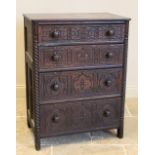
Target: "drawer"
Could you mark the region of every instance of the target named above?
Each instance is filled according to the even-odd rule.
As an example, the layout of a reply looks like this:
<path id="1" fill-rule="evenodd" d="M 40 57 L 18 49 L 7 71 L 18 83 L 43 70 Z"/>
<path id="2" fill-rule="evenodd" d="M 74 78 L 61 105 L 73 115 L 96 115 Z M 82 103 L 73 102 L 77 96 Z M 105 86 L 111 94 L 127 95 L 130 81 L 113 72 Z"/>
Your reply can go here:
<path id="1" fill-rule="evenodd" d="M 121 66 L 122 64 L 123 56 L 123 52 L 124 48 L 123 44 L 115 44 L 111 45 L 91 45 L 71 46 L 67 46 L 47 47 L 43 47 L 39 48 L 39 55 L 40 53 L 39 59 L 39 63 L 40 69 L 47 70 L 53 70 L 65 68 L 70 67 L 79 67 L 98 66 L 106 67 L 115 66 Z"/>
<path id="2" fill-rule="evenodd" d="M 84 131 L 96 129 L 105 128 L 115 127 L 119 126 L 121 98 L 114 98 L 112 99 L 106 99 L 90 100 L 84 101 L 70 102 L 51 104 L 41 105 L 40 110 L 40 115 L 43 117 L 40 117 L 40 126 L 41 136 L 55 135 L 60 134 L 72 132 Z"/>
<path id="3" fill-rule="evenodd" d="M 58 100 L 81 98 L 96 96 L 109 96 L 121 95 L 122 79 L 122 69 L 120 68 L 117 68 L 113 69 L 101 69 L 83 70 L 59 72 L 40 73 L 40 96 L 42 103 L 49 102 L 57 102 L 54 100 Z"/>
<path id="4" fill-rule="evenodd" d="M 77 42 L 85 42 L 83 41 L 89 42 L 93 41 L 98 42 L 96 41 L 107 42 L 111 42 L 113 41 L 118 42 L 122 42 L 124 41 L 125 33 L 125 24 L 100 24 L 96 25 L 92 24 L 86 25 L 54 25 L 46 24 L 44 25 L 39 25 L 38 28 L 39 33 L 38 36 L 39 42 L 44 43 L 42 42 L 47 42 L 58 43 L 59 41 L 62 43 L 66 41 Z"/>

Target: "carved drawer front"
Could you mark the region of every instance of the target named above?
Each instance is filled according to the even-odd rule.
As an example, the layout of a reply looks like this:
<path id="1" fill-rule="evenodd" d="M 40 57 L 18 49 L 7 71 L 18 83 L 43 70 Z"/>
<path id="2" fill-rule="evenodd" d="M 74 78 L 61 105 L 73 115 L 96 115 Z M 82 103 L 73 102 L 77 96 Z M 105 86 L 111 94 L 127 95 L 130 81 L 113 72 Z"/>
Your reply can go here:
<path id="1" fill-rule="evenodd" d="M 93 125 L 94 125 L 98 128 L 103 127 L 103 125 L 110 126 L 113 124 L 118 124 L 118 123 L 120 116 L 121 99 L 119 98 L 116 98 L 112 99 L 106 99 L 102 101 L 98 102 L 95 101 L 93 105 L 92 103 L 92 117 L 93 115 L 92 120 Z"/>
<path id="2" fill-rule="evenodd" d="M 41 105 L 40 111 L 40 115 L 42 116 L 40 121 L 41 123 L 40 127 L 41 135 L 42 136 L 54 135 L 72 132 L 91 130 L 98 128 L 104 128 L 108 127 L 115 126 L 115 127 L 119 125 L 120 111 L 120 98 L 116 98 L 112 99 L 105 99 L 91 100 L 74 102 L 70 102 L 51 104 Z"/>
<path id="3" fill-rule="evenodd" d="M 122 65 L 123 52 L 124 48 L 123 44 L 115 44 L 113 45 L 90 45 L 72 46 L 68 46 L 48 47 L 44 47 L 40 48 L 40 59 L 39 61 L 40 65 L 40 69 L 54 69 L 54 70 L 58 68 L 58 69 L 67 67 L 71 67 L 90 66 L 95 66 L 100 65 L 109 66 L 113 65 L 114 66 Z"/>
<path id="4" fill-rule="evenodd" d="M 122 42 L 124 41 L 125 31 L 125 24 L 107 24 L 89 25 L 50 25 L 46 24 L 48 25 L 39 25 L 39 34 L 38 36 L 39 42 L 48 42 L 52 41 L 52 43 L 56 43 L 60 41 L 72 41 L 76 42 L 76 41 L 80 42 L 87 41 L 87 42 L 92 41 L 96 41 L 94 42 L 101 41 L 106 42 L 117 41 Z"/>
<path id="5" fill-rule="evenodd" d="M 75 98 L 83 97 L 98 96 L 117 95 L 121 95 L 122 75 L 122 69 L 120 68 L 116 68 L 114 69 L 102 69 L 84 70 L 72 71 L 60 72 L 56 72 L 40 73 L 40 93 L 41 101 L 45 101 L 52 100 L 52 101 L 57 100 Z"/>

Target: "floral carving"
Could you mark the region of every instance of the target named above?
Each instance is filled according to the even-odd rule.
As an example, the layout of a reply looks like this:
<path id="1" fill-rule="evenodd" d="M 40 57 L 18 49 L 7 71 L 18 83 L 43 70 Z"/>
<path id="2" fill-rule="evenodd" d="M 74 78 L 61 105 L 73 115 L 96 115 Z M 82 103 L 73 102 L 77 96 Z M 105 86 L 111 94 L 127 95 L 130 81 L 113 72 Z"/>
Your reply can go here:
<path id="1" fill-rule="evenodd" d="M 106 70 L 102 69 L 90 70 L 72 71 L 60 72 L 48 73 L 44 73 L 41 75 L 40 82 L 41 86 L 40 87 L 42 88 L 40 93 L 42 100 L 49 101 L 47 100 L 55 99 L 57 100 L 66 98 L 64 99 L 75 97 L 83 97 L 96 96 L 121 94 L 121 85 L 122 71 L 121 67 L 116 69 L 108 69 Z M 106 86 L 105 81 L 109 78 L 112 82 L 111 86 Z M 59 88 L 58 90 L 54 90 L 51 86 L 54 84 L 52 83 L 57 83 Z"/>
<path id="2" fill-rule="evenodd" d="M 88 76 L 82 73 L 82 74 L 76 77 L 76 79 L 74 79 L 74 89 L 77 91 L 83 91 L 91 89 L 92 85 L 92 82 L 91 77 Z"/>

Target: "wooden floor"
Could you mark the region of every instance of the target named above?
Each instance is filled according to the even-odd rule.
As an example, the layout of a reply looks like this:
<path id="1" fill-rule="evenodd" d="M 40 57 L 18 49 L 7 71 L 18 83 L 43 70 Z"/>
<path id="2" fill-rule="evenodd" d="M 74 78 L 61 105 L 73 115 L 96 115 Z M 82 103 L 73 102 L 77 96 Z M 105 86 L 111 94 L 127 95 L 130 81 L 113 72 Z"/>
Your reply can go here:
<path id="1" fill-rule="evenodd" d="M 125 114 L 125 124 L 124 137 L 123 139 L 119 139 L 115 136 L 114 135 L 116 131 L 114 130 L 103 132 L 104 131 L 99 131 L 90 133 L 90 132 L 80 134 L 76 134 L 65 136 L 61 136 L 54 138 L 43 139 L 41 142 L 42 149 L 38 152 L 39 151 L 35 151 L 34 144 L 34 140 L 32 132 L 27 128 L 26 119 L 26 115 L 25 100 L 23 99 L 17 99 L 16 114 L 17 127 L 16 130 L 16 145 L 17 155 L 29 155 L 27 154 L 34 155 L 137 155 L 137 147 L 138 139 L 137 141 L 138 136 L 137 131 L 138 118 L 137 113 L 138 115 L 137 104 L 137 99 L 127 99 L 126 101 Z"/>

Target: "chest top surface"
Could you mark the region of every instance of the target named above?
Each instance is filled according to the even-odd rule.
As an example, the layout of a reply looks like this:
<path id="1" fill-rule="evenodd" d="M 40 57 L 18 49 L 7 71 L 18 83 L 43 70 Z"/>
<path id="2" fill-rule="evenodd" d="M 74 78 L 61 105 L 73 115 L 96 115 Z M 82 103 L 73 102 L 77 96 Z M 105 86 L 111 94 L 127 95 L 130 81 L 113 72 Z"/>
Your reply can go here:
<path id="1" fill-rule="evenodd" d="M 30 20 L 36 21 L 40 21 L 57 20 L 76 20 L 74 21 L 83 20 L 130 20 L 130 18 L 124 17 L 117 15 L 109 13 L 61 13 L 57 14 L 24 14 L 24 17 L 29 19 Z"/>

